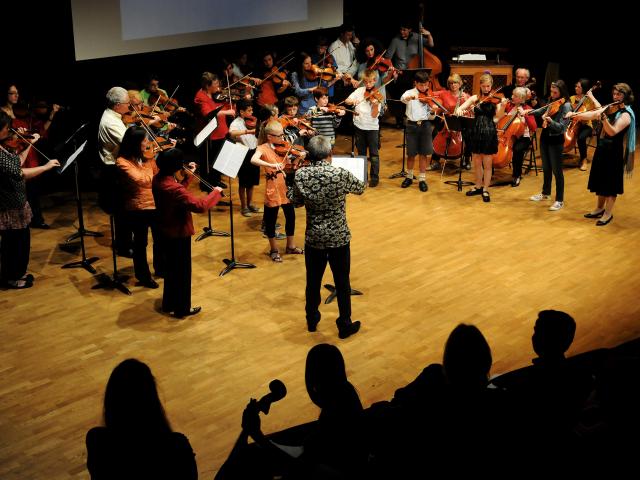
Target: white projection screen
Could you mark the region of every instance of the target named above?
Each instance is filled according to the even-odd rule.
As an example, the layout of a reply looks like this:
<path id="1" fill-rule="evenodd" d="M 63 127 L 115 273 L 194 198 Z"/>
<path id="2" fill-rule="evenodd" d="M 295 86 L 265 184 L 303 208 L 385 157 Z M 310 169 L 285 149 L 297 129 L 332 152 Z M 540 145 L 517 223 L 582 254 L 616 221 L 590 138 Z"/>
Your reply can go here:
<path id="1" fill-rule="evenodd" d="M 339 26 L 343 20 L 343 0 L 88 0 L 71 0 L 76 61 L 167 50 L 287 34 Z"/>

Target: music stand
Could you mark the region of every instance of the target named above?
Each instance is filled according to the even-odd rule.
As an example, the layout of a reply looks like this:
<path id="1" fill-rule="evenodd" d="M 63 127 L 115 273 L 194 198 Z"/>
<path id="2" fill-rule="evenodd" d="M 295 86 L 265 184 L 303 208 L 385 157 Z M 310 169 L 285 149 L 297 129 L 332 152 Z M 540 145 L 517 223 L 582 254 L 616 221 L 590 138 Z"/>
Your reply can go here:
<path id="1" fill-rule="evenodd" d="M 99 283 L 90 288 L 95 289 L 99 289 L 103 288 L 108 289 L 116 289 L 127 295 L 132 295 L 132 292 L 122 283 L 127 280 L 129 276 L 119 274 L 117 269 L 115 229 L 114 224 L 114 217 L 112 213 L 110 216 L 111 244 L 113 264 L 113 276 L 111 277 L 104 272 L 96 277 Z"/>
<path id="2" fill-rule="evenodd" d="M 231 259 L 222 259 L 226 266 L 220 273 L 219 276 L 224 276 L 232 270 L 236 268 L 256 268 L 255 264 L 237 262 L 235 258 L 234 235 L 233 207 L 232 198 L 232 185 L 233 179 L 237 177 L 238 172 L 249 150 L 248 147 L 241 144 L 225 141 L 222 148 L 219 153 L 213 166 L 216 170 L 229 177 L 229 200 L 231 255 Z"/>
<path id="3" fill-rule="evenodd" d="M 78 163 L 76 162 L 74 166 L 75 172 L 76 194 L 76 200 L 78 204 L 79 227 L 77 232 L 69 236 L 65 241 L 65 243 L 69 243 L 82 236 L 102 237 L 103 233 L 87 230 L 84 228 L 82 203 L 78 187 Z M 77 139 L 76 135 L 87 126 L 91 122 L 87 122 L 79 126 L 61 145 L 54 150 L 61 150 L 72 142 L 74 152 L 78 149 L 77 144 Z M 60 169 L 58 173 L 62 173 L 66 167 Z"/>
<path id="4" fill-rule="evenodd" d="M 405 170 L 406 160 L 406 118 L 403 124 L 403 139 L 402 144 L 397 146 L 396 148 L 402 147 L 402 166 L 401 171 L 393 174 L 388 178 L 393 179 L 401 177 L 406 177 L 408 172 Z M 416 178 L 414 174 L 412 180 Z"/>
<path id="5" fill-rule="evenodd" d="M 204 142 L 206 141 L 205 146 L 206 151 L 205 153 L 206 161 L 205 169 L 207 178 L 209 178 L 210 171 L 209 158 L 209 136 L 218 126 L 216 114 L 224 107 L 222 106 L 212 111 L 207 117 L 211 119 L 209 122 L 194 138 L 194 144 L 197 148 Z M 208 221 L 208 225 L 203 228 L 203 233 L 196 237 L 196 242 L 212 236 L 220 236 L 227 237 L 231 235 L 228 232 L 218 231 L 213 228 L 212 224 L 211 209 L 207 209 Z"/>
<path id="6" fill-rule="evenodd" d="M 85 248 L 84 237 L 87 233 L 84 227 L 82 203 L 80 194 L 79 185 L 78 163 L 77 158 L 82 152 L 88 141 L 86 140 L 67 160 L 64 165 L 60 170 L 61 174 L 72 163 L 74 164 L 75 180 L 76 196 L 79 226 L 78 231 L 75 235 L 75 238 L 80 238 L 80 242 L 82 255 L 82 260 L 68 263 L 62 266 L 62 269 L 82 267 L 94 275 L 97 271 L 90 265 L 99 259 L 99 257 L 95 257 L 87 258 Z M 102 236 L 102 234 L 93 231 L 94 236 Z M 70 242 L 68 238 L 66 242 Z"/>
<path id="7" fill-rule="evenodd" d="M 367 183 L 368 171 L 367 156 L 332 156 L 332 165 L 345 169 L 351 172 L 356 178 L 364 183 L 366 188 Z M 330 292 L 329 296 L 325 299 L 325 304 L 331 303 L 337 296 L 337 294 L 335 286 L 331 284 L 325 284 L 324 287 Z M 351 288 L 350 295 L 363 295 L 363 292 Z"/>
<path id="8" fill-rule="evenodd" d="M 452 158 L 448 157 L 448 149 L 451 142 L 452 136 L 449 136 L 446 141 L 443 158 L 445 159 L 445 163 L 443 167 L 443 173 L 448 159 L 460 158 L 460 163 L 458 167 L 458 180 L 453 181 L 449 180 L 443 183 L 457 186 L 457 191 L 462 191 L 462 186 L 469 186 L 475 184 L 472 182 L 462 180 L 462 172 L 463 168 L 462 164 L 462 160 L 464 156 L 465 145 L 464 140 L 464 135 L 461 135 L 462 142 L 460 156 Z M 473 118 L 454 115 L 445 115 L 447 125 L 450 131 L 457 132 L 462 132 L 472 127 L 474 119 Z"/>

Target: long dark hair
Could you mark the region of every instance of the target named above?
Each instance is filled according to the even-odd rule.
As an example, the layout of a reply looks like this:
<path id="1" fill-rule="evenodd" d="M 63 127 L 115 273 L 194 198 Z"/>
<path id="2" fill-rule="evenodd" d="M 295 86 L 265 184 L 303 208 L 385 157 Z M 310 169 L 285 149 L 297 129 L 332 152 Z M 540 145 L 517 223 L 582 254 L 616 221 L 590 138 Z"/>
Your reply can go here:
<path id="1" fill-rule="evenodd" d="M 554 86 L 559 89 L 560 97 L 558 98 L 564 98 L 568 103 L 569 99 L 569 92 L 566 84 L 563 80 L 559 79 L 551 83 L 552 88 Z"/>
<path id="2" fill-rule="evenodd" d="M 119 151 L 119 156 L 133 161 L 138 159 L 142 156 L 141 149 L 141 145 L 147 134 L 144 128 L 136 126 L 131 126 L 126 131 L 123 137 Z"/>
<path id="3" fill-rule="evenodd" d="M 172 432 L 159 398 L 155 380 L 149 368 L 146 364 L 135 359 L 127 359 L 115 367 L 107 383 L 104 400 L 104 423 L 107 428 L 122 432 L 150 433 L 148 434 Z"/>
<path id="4" fill-rule="evenodd" d="M 346 369 L 344 359 L 340 351 L 336 346 L 328 344 L 318 344 L 311 348 L 307 355 L 305 373 L 305 381 L 308 393 L 312 401 L 321 408 L 325 407 L 330 396 L 343 385 L 348 382 L 346 373 Z"/>

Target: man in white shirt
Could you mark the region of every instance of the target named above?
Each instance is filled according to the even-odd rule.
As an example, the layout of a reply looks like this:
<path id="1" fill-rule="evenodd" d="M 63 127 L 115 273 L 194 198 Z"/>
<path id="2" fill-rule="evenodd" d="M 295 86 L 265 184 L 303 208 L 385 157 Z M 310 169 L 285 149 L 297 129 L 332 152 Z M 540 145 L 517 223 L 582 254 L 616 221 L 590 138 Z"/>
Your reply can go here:
<path id="1" fill-rule="evenodd" d="M 122 121 L 122 115 L 128 111 L 130 99 L 126 89 L 119 87 L 112 87 L 107 93 L 107 107 L 103 113 L 99 125 L 98 137 L 100 146 L 99 154 L 102 161 L 105 165 L 115 165 L 120 145 L 126 129 L 126 127 Z"/>
<path id="2" fill-rule="evenodd" d="M 99 144 L 99 156 L 105 167 L 102 172 L 99 204 L 106 212 L 114 214 L 115 240 L 115 248 L 120 256 L 132 256 L 132 233 L 118 213 L 116 206 L 119 201 L 115 187 L 116 169 L 115 165 L 122 139 L 127 128 L 122 120 L 122 115 L 129 110 L 129 96 L 127 90 L 121 87 L 112 87 L 107 93 L 107 107 L 104 111 L 99 124 L 98 138 Z"/>
<path id="3" fill-rule="evenodd" d="M 351 82 L 352 78 L 356 76 L 358 68 L 358 63 L 356 57 L 356 49 L 359 43 L 358 39 L 355 35 L 353 26 L 345 24 L 341 27 L 339 37 L 329 47 L 328 53 L 333 56 L 336 62 L 337 70 L 342 76 L 342 82 L 337 82 L 334 86 L 334 95 L 332 101 L 338 103 L 345 99 L 352 89 Z M 351 126 L 349 121 L 342 122 L 341 128 L 349 130 Z"/>

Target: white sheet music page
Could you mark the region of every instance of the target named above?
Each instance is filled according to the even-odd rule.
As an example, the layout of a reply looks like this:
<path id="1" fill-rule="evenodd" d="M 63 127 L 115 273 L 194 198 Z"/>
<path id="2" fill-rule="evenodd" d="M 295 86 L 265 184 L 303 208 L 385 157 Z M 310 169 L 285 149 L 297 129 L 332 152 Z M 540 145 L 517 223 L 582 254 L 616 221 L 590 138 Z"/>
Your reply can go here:
<path id="1" fill-rule="evenodd" d="M 236 177 L 240 168 L 249 149 L 249 148 L 239 143 L 234 143 L 227 141 L 225 141 L 222 148 L 215 161 L 213 168 L 226 175 L 232 178 Z"/>
<path id="2" fill-rule="evenodd" d="M 365 174 L 367 165 L 366 162 L 366 157 L 362 156 L 351 157 L 349 156 L 333 156 L 331 161 L 332 165 L 345 169 L 349 171 L 360 181 L 365 182 Z"/>
<path id="3" fill-rule="evenodd" d="M 82 152 L 87 143 L 87 139 L 67 160 L 62 168 L 61 167 L 60 173 L 64 172 L 64 170 L 74 162 L 74 161 Z"/>

